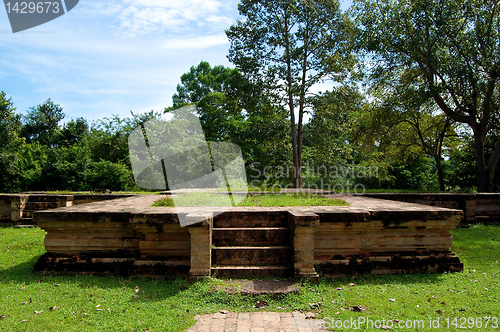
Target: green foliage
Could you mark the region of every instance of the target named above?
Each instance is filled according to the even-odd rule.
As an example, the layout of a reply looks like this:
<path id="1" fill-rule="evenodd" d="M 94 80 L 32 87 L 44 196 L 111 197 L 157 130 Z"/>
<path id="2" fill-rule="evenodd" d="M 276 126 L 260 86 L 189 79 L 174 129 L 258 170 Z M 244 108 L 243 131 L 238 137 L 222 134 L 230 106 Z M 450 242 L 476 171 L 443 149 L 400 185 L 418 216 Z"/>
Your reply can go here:
<path id="1" fill-rule="evenodd" d="M 189 72 L 182 75 L 181 78 L 181 84 L 177 84 L 177 93 L 172 96 L 173 108 L 177 108 L 184 105 L 198 102 L 204 98 L 204 97 L 213 93 L 225 93 L 228 89 L 229 77 L 237 72 L 237 70 L 225 67 L 221 65 L 212 68 L 208 62 L 202 61 L 197 67 L 192 66 Z"/>
<path id="2" fill-rule="evenodd" d="M 63 127 L 59 133 L 58 141 L 58 145 L 67 146 L 77 144 L 82 142 L 88 138 L 89 130 L 89 126 L 87 120 L 82 117 L 75 119 L 73 119 L 65 123 Z"/>
<path id="3" fill-rule="evenodd" d="M 15 114 L 15 109 L 16 109 L 13 105 L 11 98 L 7 98 L 5 91 L 0 91 L 0 152 L 7 151 L 11 148 L 15 148 L 15 144 L 17 143 L 18 139 L 19 132 L 21 128 L 20 115 Z"/>
<path id="4" fill-rule="evenodd" d="M 47 160 L 44 166 L 38 185 L 40 190 L 54 190 L 58 189 L 77 190 L 87 189 L 86 186 L 85 175 L 89 170 L 91 162 L 91 152 L 89 147 L 82 145 L 73 145 L 68 147 L 50 148 L 47 152 Z"/>
<path id="5" fill-rule="evenodd" d="M 21 136 L 25 137 L 28 143 L 37 142 L 43 145 L 49 146 L 49 147 L 55 144 L 60 130 L 59 123 L 64 117 L 63 109 L 60 105 L 56 104 L 49 98 L 43 103 L 29 109 L 26 116 L 23 116 L 23 125 L 21 131 Z"/>
<path id="6" fill-rule="evenodd" d="M 475 0 L 414 1 L 410 3 L 391 0 L 384 1 L 358 0 L 355 4 L 355 13 L 359 26 L 358 47 L 368 52 L 372 60 L 368 69 L 373 85 L 398 86 L 411 93 L 416 93 L 424 100 L 432 100 L 446 116 L 455 121 L 466 125 L 473 134 L 478 191 L 492 191 L 494 172 L 500 155 L 500 141 L 497 136 L 494 150 L 490 154 L 486 153 L 485 147 L 488 134 L 497 130 L 500 114 L 498 110 L 500 106 L 498 97 L 500 77 L 499 42 L 500 11 L 498 3 Z M 397 96 L 406 97 L 406 92 Z"/>
<path id="7" fill-rule="evenodd" d="M 286 118 L 287 116 L 283 109 L 274 105 L 262 87 L 246 78 L 236 69 L 232 69 L 221 66 L 212 67 L 206 62 L 202 62 L 180 77 L 182 84 L 177 87 L 177 92 L 173 97 L 174 106 L 166 109 L 166 113 L 185 104 L 194 103 L 197 107 L 197 114 L 201 121 L 206 140 L 212 142 L 225 141 L 237 144 L 242 150 L 243 157 L 248 168 L 251 163 L 256 161 L 265 165 L 278 165 L 287 162 L 290 156 L 288 150 L 282 147 L 286 144 L 288 131 Z"/>
<path id="8" fill-rule="evenodd" d="M 92 189 L 100 188 L 103 189 L 110 189 L 115 191 L 122 190 L 129 190 L 134 189 L 135 185 L 131 169 L 125 164 L 121 162 L 114 163 L 108 160 L 100 160 L 102 161 L 92 163 L 88 172 L 85 178 L 85 183 L 87 188 Z"/>
<path id="9" fill-rule="evenodd" d="M 17 188 L 19 184 L 16 178 L 18 171 L 18 167 L 17 163 L 18 159 L 19 147 L 23 144 L 23 140 L 19 136 L 21 125 L 20 116 L 15 113 L 15 108 L 11 99 L 12 98 L 7 98 L 5 91 L 0 91 L 0 191 L 5 192 L 9 191 L 13 188 Z"/>
<path id="10" fill-rule="evenodd" d="M 112 118 L 104 118 L 97 121 L 92 125 L 88 137 L 88 145 L 92 153 L 92 159 L 95 163 L 101 160 L 108 160 L 112 162 L 120 162 L 128 159 L 128 135 L 130 131 L 129 125 L 125 119 L 121 119 L 117 116 L 113 116 Z"/>

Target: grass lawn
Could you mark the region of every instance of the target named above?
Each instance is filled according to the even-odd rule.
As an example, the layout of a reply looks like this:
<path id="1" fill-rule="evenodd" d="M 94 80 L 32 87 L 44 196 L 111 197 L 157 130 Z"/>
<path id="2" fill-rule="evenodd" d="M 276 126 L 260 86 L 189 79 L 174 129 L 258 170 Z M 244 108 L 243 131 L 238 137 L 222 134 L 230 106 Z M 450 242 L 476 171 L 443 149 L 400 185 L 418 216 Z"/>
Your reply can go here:
<path id="1" fill-rule="evenodd" d="M 44 253 L 43 240 L 45 232 L 39 229 L 17 229 L 0 227 L 0 318 L 0 331 L 182 331 L 195 323 L 193 318 L 196 314 L 217 312 L 222 309 L 232 311 L 257 311 L 263 309 L 252 309 L 257 300 L 266 300 L 270 305 L 264 310 L 279 311 L 278 306 L 286 311 L 309 310 L 311 303 L 322 303 L 317 311 L 323 310 L 318 317 L 345 320 L 363 317 L 373 320 L 424 320 L 426 329 L 398 329 L 402 331 L 428 330 L 429 319 L 440 319 L 441 330 L 465 330 L 452 326 L 446 329 L 446 317 L 451 325 L 457 317 L 456 323 L 469 330 L 467 318 L 481 319 L 482 328 L 471 330 L 498 331 L 500 327 L 494 317 L 500 318 L 500 226 L 475 226 L 468 229 L 453 229 L 454 242 L 453 249 L 465 265 L 464 273 L 385 276 L 372 276 L 334 280 L 321 280 L 319 285 L 304 284 L 301 291 L 295 294 L 267 296 L 255 296 L 236 294 L 230 295 L 216 289 L 223 281 L 211 279 L 190 283 L 182 279 L 172 280 L 138 278 L 44 275 L 31 273 L 33 266 L 39 256 Z M 485 317 L 492 317 L 487 328 Z M 353 308 L 359 308 L 362 312 L 355 312 Z"/>
<path id="2" fill-rule="evenodd" d="M 269 194 L 249 195 L 237 206 L 258 206 L 262 207 L 281 206 L 333 206 L 350 205 L 343 200 L 327 198 L 323 196 L 300 193 L 301 194 Z M 179 206 L 220 206 L 220 202 L 224 201 L 222 194 L 212 193 L 208 194 L 190 193 L 180 194 L 176 201 Z M 168 197 L 165 197 L 155 202 L 152 206 L 163 207 L 175 207 L 174 200 Z"/>

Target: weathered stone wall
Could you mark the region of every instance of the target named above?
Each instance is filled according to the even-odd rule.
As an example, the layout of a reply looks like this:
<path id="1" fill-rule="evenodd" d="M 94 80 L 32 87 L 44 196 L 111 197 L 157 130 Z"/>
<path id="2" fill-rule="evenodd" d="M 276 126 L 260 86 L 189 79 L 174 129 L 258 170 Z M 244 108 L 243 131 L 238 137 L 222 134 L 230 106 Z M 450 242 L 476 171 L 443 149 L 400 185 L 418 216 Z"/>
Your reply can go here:
<path id="1" fill-rule="evenodd" d="M 464 213 L 464 218 L 461 224 L 468 224 L 480 222 L 487 224 L 500 224 L 500 194 L 492 193 L 367 193 L 363 196 L 368 197 L 420 204 L 455 209 L 461 209 Z"/>
<path id="2" fill-rule="evenodd" d="M 319 266 L 323 275 L 336 277 L 346 275 L 370 273 L 375 274 L 389 273 L 443 271 L 461 269 L 458 259 L 453 258 L 444 265 L 434 258 L 443 256 L 448 259 L 454 257 L 451 253 L 452 237 L 449 232 L 460 220 L 459 215 L 455 218 L 423 221 L 419 220 L 406 221 L 396 225 L 386 225 L 380 220 L 361 221 L 350 223 L 340 221 L 322 221 L 316 230 L 314 238 L 315 254 L 314 259 L 315 265 Z"/>
<path id="3" fill-rule="evenodd" d="M 19 221 L 23 216 L 23 211 L 27 202 L 28 195 L 20 194 L 0 194 L 0 222 L 8 222 L 10 223 Z"/>
<path id="4" fill-rule="evenodd" d="M 56 194 L 34 193 L 28 193 L 26 194 L 0 194 L 0 222 L 12 224 L 18 224 L 22 218 L 22 224 L 34 224 L 31 220 L 35 211 L 53 209 L 61 207 L 67 207 L 75 205 L 86 204 L 102 201 L 110 200 L 135 196 L 130 194 Z"/>
<path id="5" fill-rule="evenodd" d="M 11 200 L 10 196 L 4 195 L 0 195 L 0 222 L 11 221 Z"/>
<path id="6" fill-rule="evenodd" d="M 70 209 L 59 213 L 48 211 L 37 213 L 35 219 L 39 227 L 47 231 L 45 242 L 47 253 L 40 258 L 35 267 L 38 271 L 64 271 L 80 273 L 92 273 L 99 274 L 116 273 L 126 275 L 132 274 L 177 276 L 187 274 L 191 264 L 191 240 L 189 229 L 181 227 L 175 214 L 159 215 L 155 214 L 112 211 L 108 212 L 84 211 L 74 211 Z"/>

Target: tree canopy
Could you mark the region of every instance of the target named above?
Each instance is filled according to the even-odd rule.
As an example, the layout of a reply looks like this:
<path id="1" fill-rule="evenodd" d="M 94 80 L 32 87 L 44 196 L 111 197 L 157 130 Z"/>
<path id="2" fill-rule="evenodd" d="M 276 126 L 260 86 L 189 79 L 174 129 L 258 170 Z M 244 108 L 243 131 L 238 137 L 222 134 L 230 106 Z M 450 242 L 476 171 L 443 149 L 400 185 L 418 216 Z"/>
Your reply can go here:
<path id="1" fill-rule="evenodd" d="M 499 115 L 500 44 L 498 43 L 500 22 L 499 3 L 495 1 L 463 0 L 418 1 L 405 1 L 385 0 L 381 1 L 357 0 L 354 5 L 359 25 L 359 47 L 367 51 L 371 60 L 370 77 L 374 84 L 384 84 L 390 90 L 392 85 L 411 77 L 411 81 L 403 82 L 400 86 L 433 100 L 442 112 L 453 121 L 466 124 L 473 134 L 475 153 L 477 187 L 479 191 L 493 191 L 493 179 L 497 162 L 500 155 L 500 140 L 496 140 L 495 147 L 488 156 L 485 152 L 485 146 L 488 136 L 498 127 Z"/>

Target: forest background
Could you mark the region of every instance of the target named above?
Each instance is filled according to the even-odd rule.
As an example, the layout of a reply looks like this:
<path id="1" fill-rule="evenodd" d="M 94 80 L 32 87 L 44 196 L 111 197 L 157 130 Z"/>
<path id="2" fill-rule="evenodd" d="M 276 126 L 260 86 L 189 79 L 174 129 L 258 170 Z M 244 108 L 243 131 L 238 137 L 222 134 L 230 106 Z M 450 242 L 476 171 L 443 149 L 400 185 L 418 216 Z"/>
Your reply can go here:
<path id="1" fill-rule="evenodd" d="M 500 188 L 500 176 L 496 166 L 500 155 L 499 114 L 500 47 L 498 43 L 500 20 L 498 4 L 480 1 L 355 1 L 349 11 L 341 12 L 338 2 L 329 0 L 280 0 L 266 1 L 242 0 L 238 7 L 242 19 L 226 29 L 231 45 L 227 56 L 234 68 L 202 62 L 186 69 L 166 112 L 191 104 L 195 105 L 208 141 L 229 141 L 241 146 L 249 184 L 256 187 L 301 187 L 334 190 L 338 192 L 399 191 L 497 192 Z M 128 154 L 128 135 L 142 123 L 161 114 L 153 112 L 89 121 L 82 117 L 67 119 L 61 106 L 48 98 L 21 115 L 7 91 L 0 93 L 0 192 L 55 190 L 82 191 L 105 189 L 116 191 L 141 190 L 135 184 Z M 316 93 L 313 87 L 325 81 L 334 81 L 333 90 Z"/>

